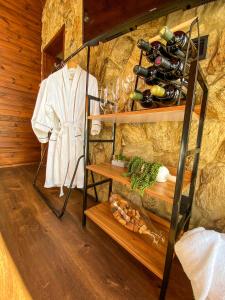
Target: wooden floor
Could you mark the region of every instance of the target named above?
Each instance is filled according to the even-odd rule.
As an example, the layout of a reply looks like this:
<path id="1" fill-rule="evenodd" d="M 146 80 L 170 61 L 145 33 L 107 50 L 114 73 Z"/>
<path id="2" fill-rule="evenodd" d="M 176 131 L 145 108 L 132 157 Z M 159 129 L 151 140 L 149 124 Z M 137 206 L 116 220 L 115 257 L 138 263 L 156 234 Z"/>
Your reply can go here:
<path id="1" fill-rule="evenodd" d="M 35 166 L 25 166 L 12 168 L 0 169 L 0 229 L 4 242 L 27 289 L 33 299 L 50 300 L 75 300 L 79 299 L 83 300 L 102 299 L 106 300 L 135 299 L 151 300 L 158 299 L 161 281 L 147 270 L 93 223 L 88 221 L 86 229 L 81 228 L 81 195 L 79 191 L 74 192 L 67 212 L 61 222 L 56 218 L 40 198 L 32 186 L 32 180 L 35 170 Z M 186 300 L 193 299 L 190 284 L 178 262 L 175 260 L 167 295 L 167 299 L 175 300 L 179 299 Z M 52 191 L 51 193 L 54 203 L 59 201 L 53 198 L 58 195 L 58 191 Z M 10 300 L 4 298 L 0 300 Z"/>

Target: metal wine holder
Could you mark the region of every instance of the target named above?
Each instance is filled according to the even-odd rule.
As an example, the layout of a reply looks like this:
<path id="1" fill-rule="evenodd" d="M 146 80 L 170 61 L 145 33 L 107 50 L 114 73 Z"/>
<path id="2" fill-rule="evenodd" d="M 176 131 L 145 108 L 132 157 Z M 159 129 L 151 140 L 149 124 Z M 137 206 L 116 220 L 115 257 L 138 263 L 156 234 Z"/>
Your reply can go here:
<path id="1" fill-rule="evenodd" d="M 206 110 L 208 94 L 208 88 L 199 65 L 199 47 L 198 47 L 196 59 L 193 59 L 190 63 L 188 78 L 187 95 L 187 100 L 186 100 L 179 158 L 177 170 L 177 178 L 175 188 L 174 199 L 172 209 L 168 242 L 162 285 L 160 293 L 160 299 L 163 300 L 165 297 L 167 287 L 174 253 L 174 245 L 181 232 L 188 230 L 191 214 L 198 168 Z M 85 134 L 84 139 L 83 155 L 79 158 L 66 196 L 61 209 L 57 210 L 50 204 L 49 200 L 39 189 L 36 184 L 38 176 L 46 151 L 44 151 L 33 183 L 35 187 L 50 208 L 59 219 L 63 216 L 65 211 L 71 194 L 73 183 L 79 163 L 84 160 L 84 175 L 83 202 L 83 212 L 82 225 L 86 226 L 86 218 L 85 211 L 87 208 L 87 192 L 89 188 L 94 188 L 96 202 L 98 202 L 98 198 L 96 186 L 107 183 L 109 183 L 108 199 L 112 190 L 112 179 L 106 179 L 95 182 L 93 173 L 86 168 L 90 164 L 89 151 L 89 144 L 95 142 L 112 143 L 112 156 L 114 155 L 115 149 L 116 127 L 116 123 L 112 123 L 112 137 L 109 139 L 90 139 L 90 121 L 88 118 L 90 115 L 90 101 L 92 100 L 100 102 L 102 99 L 88 95 L 90 60 L 91 45 L 85 44 L 67 58 L 65 61 L 66 62 L 87 46 L 87 68 L 86 95 L 84 129 Z M 203 90 L 195 150 L 188 151 L 190 129 L 191 129 L 192 114 L 194 110 L 195 102 L 195 92 L 197 81 Z M 189 192 L 187 196 L 182 194 L 182 188 L 183 184 L 186 158 L 189 154 L 194 156 Z M 197 17 L 192 23 L 188 32 L 189 40 L 185 60 L 183 76 L 180 82 L 180 87 L 182 91 L 184 77 L 186 71 L 189 53 L 193 27 L 197 25 L 198 41 L 198 46 L 200 42 L 199 27 L 199 22 Z M 141 64 L 144 52 L 140 51 L 139 66 Z M 92 183 L 88 185 L 88 177 L 90 171 L 91 173 Z M 137 89 L 139 79 L 137 75 L 135 85 L 135 89 Z M 132 111 L 134 108 L 134 100 L 132 106 Z M 180 98 L 177 105 L 180 103 Z"/>
<path id="2" fill-rule="evenodd" d="M 199 61 L 200 38 L 198 22 L 198 18 L 196 18 L 192 23 L 188 32 L 186 32 L 186 33 L 188 37 L 188 43 L 187 50 L 184 60 L 183 58 L 184 64 L 183 72 L 182 77 L 181 77 L 177 80 L 169 80 L 163 79 L 165 80 L 160 80 L 162 83 L 167 84 L 171 83 L 176 86 L 179 90 L 179 95 L 175 105 L 180 105 L 182 91 L 184 86 L 185 86 L 185 79 L 190 76 L 190 72 L 191 71 L 187 72 L 187 68 L 189 64 L 195 60 Z M 193 48 L 196 48 L 195 45 L 192 40 L 192 33 L 194 25 L 197 25 L 198 31 L 198 38 L 197 36 L 198 44 L 198 48 L 196 52 L 196 57 L 195 59 L 188 58 L 191 48 L 191 44 Z M 168 101 L 163 102 L 163 98 L 160 102 L 160 100 L 156 101 L 155 99 L 153 102 L 161 104 L 159 105 L 163 107 L 172 106 L 165 103 Z M 140 50 L 140 55 L 139 62 L 138 66 L 141 66 L 143 57 L 143 50 Z M 139 77 L 137 74 L 136 78 L 134 90 L 138 90 Z M 134 110 L 134 106 L 135 102 L 133 99 L 132 104 L 132 111 Z"/>

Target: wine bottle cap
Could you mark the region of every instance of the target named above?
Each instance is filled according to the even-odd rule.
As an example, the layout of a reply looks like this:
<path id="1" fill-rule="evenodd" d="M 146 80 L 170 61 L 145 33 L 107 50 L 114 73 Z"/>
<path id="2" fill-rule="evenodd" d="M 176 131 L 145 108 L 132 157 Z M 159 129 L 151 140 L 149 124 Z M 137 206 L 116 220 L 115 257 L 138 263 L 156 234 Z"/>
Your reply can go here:
<path id="1" fill-rule="evenodd" d="M 138 65 L 137 65 L 133 68 L 133 72 L 138 76 L 140 76 L 147 77 L 148 75 L 148 69 L 145 68 Z"/>
<path id="2" fill-rule="evenodd" d="M 160 33 L 159 33 L 161 37 L 162 38 L 167 41 L 169 41 L 173 39 L 174 35 L 172 31 L 166 26 L 164 26 L 160 31 Z"/>
<path id="3" fill-rule="evenodd" d="M 146 41 L 142 39 L 139 39 L 137 43 L 138 48 L 139 48 L 145 51 L 145 52 L 149 52 L 151 49 L 151 45 Z"/>
<path id="4" fill-rule="evenodd" d="M 155 60 L 155 64 L 156 66 L 160 66 L 162 63 L 162 57 L 161 56 L 157 56 Z"/>
<path id="5" fill-rule="evenodd" d="M 151 88 L 151 94 L 157 97 L 163 97 L 165 94 L 165 89 L 162 87 L 158 85 L 153 85 Z"/>
<path id="6" fill-rule="evenodd" d="M 135 91 L 130 94 L 130 99 L 133 100 L 138 100 L 139 101 L 143 99 L 143 94 L 142 93 L 138 91 Z"/>

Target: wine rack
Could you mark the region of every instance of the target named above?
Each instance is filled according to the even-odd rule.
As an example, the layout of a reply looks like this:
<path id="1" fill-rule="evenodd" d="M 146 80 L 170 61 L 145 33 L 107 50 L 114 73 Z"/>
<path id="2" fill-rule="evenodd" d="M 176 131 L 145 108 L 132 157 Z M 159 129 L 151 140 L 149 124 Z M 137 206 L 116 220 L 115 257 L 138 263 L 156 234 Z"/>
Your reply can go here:
<path id="1" fill-rule="evenodd" d="M 189 54 L 193 48 L 195 49 L 197 43 L 200 50 L 200 35 L 196 39 L 196 44 L 192 40 L 192 28 L 196 20 L 193 20 L 189 30 L 186 34 L 188 37 L 188 44 L 186 54 L 184 58 L 182 59 L 175 60 L 175 63 L 180 63 L 182 67 L 182 72 L 180 69 L 179 73 L 181 73 L 177 80 L 173 79 L 166 79 L 167 75 L 165 74 L 169 74 L 172 72 L 165 72 L 164 78 L 161 78 L 160 81 L 164 86 L 169 85 L 172 83 L 174 87 L 176 86 L 178 93 L 178 97 L 172 105 L 172 106 L 177 105 L 181 106 L 182 91 L 184 87 L 187 83 L 187 77 L 193 74 L 189 70 Z M 143 60 L 143 50 L 140 50 L 139 64 L 135 66 L 137 74 L 138 68 L 142 68 L 141 64 Z M 168 107 L 167 103 L 160 102 L 160 100 L 155 99 L 154 102 L 156 106 L 163 107 Z M 151 44 L 155 42 L 159 42 L 163 39 L 159 36 L 154 37 L 156 38 L 151 38 L 150 41 Z M 136 75 L 135 88 L 134 90 L 137 91 L 138 89 L 138 84 L 140 79 L 139 75 Z M 165 61 L 164 60 L 168 62 L 171 59 L 163 58 L 163 53 L 162 56 L 158 56 L 155 62 L 160 60 Z M 150 62 L 151 66 L 149 67 L 160 71 L 160 68 L 154 67 L 154 63 L 152 62 L 151 57 Z M 138 42 L 139 46 L 137 47 L 141 48 L 139 45 L 147 42 L 140 40 Z M 132 111 L 134 110 L 135 100 L 132 100 Z M 176 25 L 176 31 L 181 29 L 182 27 Z M 151 52 L 151 56 L 153 56 L 153 62 L 154 60 L 154 56 Z M 152 78 L 150 82 L 154 81 Z M 162 49 L 164 52 L 166 50 Z M 172 60 L 174 58 L 171 56 Z M 146 57 L 147 59 L 148 55 Z M 144 70 L 147 71 L 147 69 Z M 144 48 L 145 49 L 146 45 Z M 199 56 L 199 51 L 198 54 Z"/>

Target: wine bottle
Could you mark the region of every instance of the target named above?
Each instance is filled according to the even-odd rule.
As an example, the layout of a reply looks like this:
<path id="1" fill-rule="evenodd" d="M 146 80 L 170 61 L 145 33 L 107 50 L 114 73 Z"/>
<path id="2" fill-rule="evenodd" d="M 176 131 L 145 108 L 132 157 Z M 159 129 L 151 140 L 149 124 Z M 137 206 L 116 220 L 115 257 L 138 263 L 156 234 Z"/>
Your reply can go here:
<path id="1" fill-rule="evenodd" d="M 150 44 L 150 43 L 142 39 L 139 39 L 137 43 L 138 48 L 142 49 L 144 52 L 148 61 L 150 62 L 154 62 L 155 58 L 159 55 L 161 55 L 168 58 L 171 58 L 171 55 L 167 52 L 166 48 L 163 44 L 158 41 L 155 41 Z"/>
<path id="2" fill-rule="evenodd" d="M 166 70 L 171 72 L 171 76 L 173 76 L 178 79 L 179 78 L 183 77 L 184 66 L 184 62 L 180 59 L 176 59 L 174 58 L 170 60 L 162 56 L 158 56 L 155 60 L 155 66 Z M 188 65 L 187 66 L 188 68 Z"/>
<path id="3" fill-rule="evenodd" d="M 182 31 L 177 31 L 173 33 L 167 26 L 165 26 L 160 30 L 160 35 L 163 39 L 167 41 L 166 50 L 167 48 L 168 53 L 173 54 L 181 58 L 185 58 L 186 52 L 188 47 L 189 39 L 186 33 Z M 197 52 L 196 48 L 192 42 L 190 42 L 190 46 L 189 57 L 194 58 L 196 57 L 197 53 Z"/>
<path id="4" fill-rule="evenodd" d="M 163 87 L 158 85 L 155 85 L 151 87 L 151 95 L 160 100 L 167 101 L 175 100 L 176 102 L 179 98 L 180 94 L 180 90 L 176 86 L 172 84 L 168 84 Z M 183 98 L 185 98 L 185 96 L 183 92 L 181 94 L 182 99 Z"/>
<path id="5" fill-rule="evenodd" d="M 157 84 L 159 83 L 160 79 L 160 74 L 158 74 L 158 71 L 156 67 L 152 66 L 151 66 L 147 68 L 141 67 L 143 66 L 136 65 L 133 70 L 134 73 L 138 76 L 143 78 L 146 84 L 150 85 Z"/>
<path id="6" fill-rule="evenodd" d="M 154 98 L 151 93 L 150 89 L 148 89 L 143 92 L 141 92 L 137 90 L 130 94 L 130 99 L 136 101 L 137 101 L 143 106 L 141 107 L 147 108 L 151 108 L 155 107 L 154 102 Z"/>
<path id="7" fill-rule="evenodd" d="M 141 67 L 143 66 L 136 65 L 133 70 L 134 73 L 138 76 L 144 79 L 146 84 L 151 85 L 157 84 L 161 81 L 173 80 L 177 80 L 178 78 L 176 74 L 175 75 L 171 72 L 167 72 L 167 70 L 163 70 L 161 67 L 160 69 L 155 66 L 151 66 L 147 68 Z"/>

